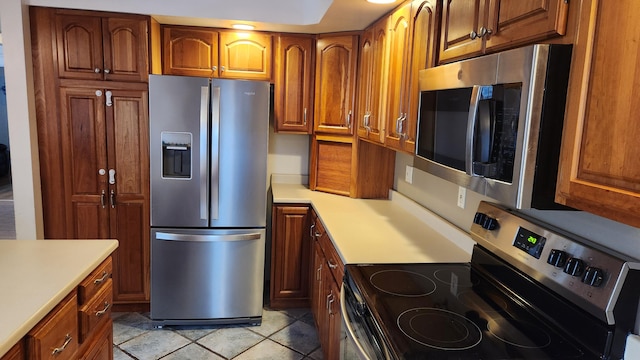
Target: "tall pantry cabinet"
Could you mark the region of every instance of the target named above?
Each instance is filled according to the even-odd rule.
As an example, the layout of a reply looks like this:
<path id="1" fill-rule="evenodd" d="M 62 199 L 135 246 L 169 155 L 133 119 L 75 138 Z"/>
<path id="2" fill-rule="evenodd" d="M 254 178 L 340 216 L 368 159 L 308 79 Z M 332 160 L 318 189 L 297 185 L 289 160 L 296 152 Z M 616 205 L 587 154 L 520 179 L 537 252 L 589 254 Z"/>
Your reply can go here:
<path id="1" fill-rule="evenodd" d="M 144 304 L 149 302 L 149 205 L 148 70 L 148 18 L 143 16 L 78 11 L 32 7 L 30 12 L 36 105 L 45 238 L 72 238 L 79 239 L 114 238 L 119 240 L 119 247 L 115 253 L 113 274 L 114 286 L 114 302 L 122 304 Z"/>

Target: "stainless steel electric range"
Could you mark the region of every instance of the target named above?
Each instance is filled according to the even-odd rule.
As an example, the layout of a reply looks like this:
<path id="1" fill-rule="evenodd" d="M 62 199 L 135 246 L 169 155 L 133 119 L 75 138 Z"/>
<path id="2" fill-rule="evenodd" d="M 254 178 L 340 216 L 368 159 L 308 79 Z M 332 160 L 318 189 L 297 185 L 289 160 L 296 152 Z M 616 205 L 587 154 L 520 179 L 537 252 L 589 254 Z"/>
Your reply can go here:
<path id="1" fill-rule="evenodd" d="M 502 207 L 482 201 L 470 230 L 476 243 L 470 263 L 396 264 L 373 264 L 347 265 L 341 298 L 343 320 L 348 336 L 343 343 L 342 358 L 381 359 L 619 359 L 623 358 L 626 336 L 634 329 L 640 294 L 640 264 L 623 256 Z"/>

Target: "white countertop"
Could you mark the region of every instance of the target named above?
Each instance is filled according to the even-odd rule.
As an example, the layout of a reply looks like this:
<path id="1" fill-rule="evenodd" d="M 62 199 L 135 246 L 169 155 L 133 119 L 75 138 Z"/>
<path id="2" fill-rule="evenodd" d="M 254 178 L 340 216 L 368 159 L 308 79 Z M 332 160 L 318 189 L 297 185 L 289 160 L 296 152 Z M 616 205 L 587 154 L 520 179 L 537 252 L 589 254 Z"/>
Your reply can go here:
<path id="1" fill-rule="evenodd" d="M 315 209 L 344 263 L 384 263 L 469 262 L 474 241 L 470 238 L 469 234 L 396 192 L 392 192 L 391 200 L 357 199 L 310 190 L 304 185 L 294 184 L 272 183 L 273 204 L 292 203 L 309 203 Z"/>
<path id="2" fill-rule="evenodd" d="M 0 357 L 6 353 L 62 300 L 104 260 L 118 247 L 117 240 L 0 240 Z"/>

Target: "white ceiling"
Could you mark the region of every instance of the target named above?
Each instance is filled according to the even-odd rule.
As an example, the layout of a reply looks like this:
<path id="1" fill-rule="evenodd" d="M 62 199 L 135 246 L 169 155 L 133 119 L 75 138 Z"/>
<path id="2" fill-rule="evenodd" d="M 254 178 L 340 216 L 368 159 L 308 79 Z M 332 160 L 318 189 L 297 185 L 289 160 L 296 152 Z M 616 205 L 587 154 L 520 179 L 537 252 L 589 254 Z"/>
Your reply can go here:
<path id="1" fill-rule="evenodd" d="M 151 15 L 162 24 L 170 24 L 221 27 L 226 28 L 239 21 L 255 25 L 257 30 L 280 32 L 319 33 L 356 30 L 362 30 L 374 21 L 393 9 L 399 2 L 384 5 L 368 3 L 364 0 L 170 0 L 50 0 L 22 0 L 27 5 L 133 13 Z"/>

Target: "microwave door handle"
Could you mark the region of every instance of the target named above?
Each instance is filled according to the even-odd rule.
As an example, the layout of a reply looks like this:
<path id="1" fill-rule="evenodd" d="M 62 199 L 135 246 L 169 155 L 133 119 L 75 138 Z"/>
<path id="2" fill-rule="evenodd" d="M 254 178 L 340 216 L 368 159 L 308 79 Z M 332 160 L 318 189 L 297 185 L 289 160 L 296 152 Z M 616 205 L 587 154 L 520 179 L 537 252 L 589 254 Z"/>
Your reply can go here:
<path id="1" fill-rule="evenodd" d="M 465 170 L 468 175 L 475 176 L 473 172 L 473 165 L 475 145 L 475 133 L 478 117 L 478 109 L 482 87 L 474 84 L 472 91 L 468 116 L 466 140 L 466 147 Z"/>
<path id="2" fill-rule="evenodd" d="M 478 151 L 480 152 L 478 160 L 485 163 L 490 161 L 490 157 L 492 145 L 492 141 L 494 137 L 493 120 L 494 113 L 492 110 L 492 104 L 493 100 L 480 100 L 478 106 L 478 120 L 479 129 L 477 141 L 479 141 Z"/>
<path id="3" fill-rule="evenodd" d="M 209 103 L 209 86 L 201 86 L 200 113 L 200 165 L 199 163 L 200 171 L 200 193 L 203 198 L 200 202 L 200 217 L 203 221 L 208 219 L 208 201 L 205 200 L 209 198 L 208 189 L 208 141 Z"/>

